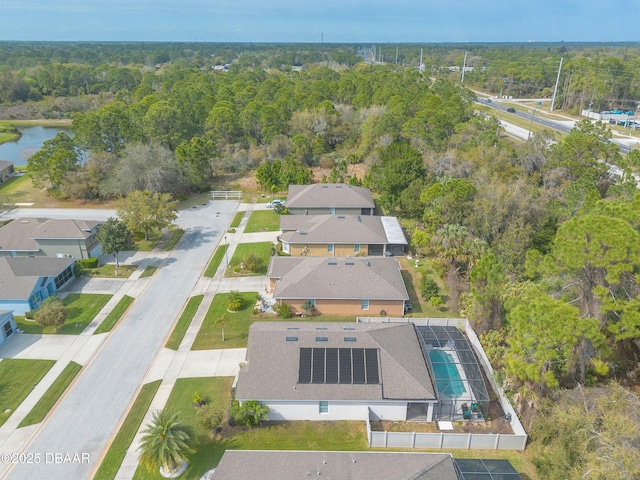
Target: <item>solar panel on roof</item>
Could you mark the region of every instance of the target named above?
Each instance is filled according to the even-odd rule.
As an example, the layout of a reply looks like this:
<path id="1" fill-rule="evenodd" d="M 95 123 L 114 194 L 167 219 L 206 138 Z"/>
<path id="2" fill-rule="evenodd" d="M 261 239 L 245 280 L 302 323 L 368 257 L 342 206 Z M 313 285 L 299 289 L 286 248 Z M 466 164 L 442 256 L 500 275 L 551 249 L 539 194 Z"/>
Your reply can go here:
<path id="1" fill-rule="evenodd" d="M 327 348 L 326 351 L 326 384 L 338 384 L 338 348 Z"/>
<path id="2" fill-rule="evenodd" d="M 365 384 L 365 368 L 364 353 L 364 349 L 359 348 L 357 349 L 352 349 L 353 375 L 353 384 Z"/>
<path id="3" fill-rule="evenodd" d="M 304 383 L 306 384 L 311 383 L 312 351 L 312 348 L 300 348 L 299 371 L 299 376 L 298 383 Z"/>
<path id="4" fill-rule="evenodd" d="M 365 349 L 366 376 L 366 384 L 379 384 L 378 363 L 378 358 L 376 349 Z"/>
<path id="5" fill-rule="evenodd" d="M 312 383 L 317 384 L 321 384 L 325 383 L 325 348 L 314 348 L 313 351 L 312 381 Z"/>
<path id="6" fill-rule="evenodd" d="M 347 348 L 339 348 L 339 372 L 340 376 L 339 381 L 340 384 L 348 384 L 352 383 L 352 368 L 351 353 L 351 349 Z"/>

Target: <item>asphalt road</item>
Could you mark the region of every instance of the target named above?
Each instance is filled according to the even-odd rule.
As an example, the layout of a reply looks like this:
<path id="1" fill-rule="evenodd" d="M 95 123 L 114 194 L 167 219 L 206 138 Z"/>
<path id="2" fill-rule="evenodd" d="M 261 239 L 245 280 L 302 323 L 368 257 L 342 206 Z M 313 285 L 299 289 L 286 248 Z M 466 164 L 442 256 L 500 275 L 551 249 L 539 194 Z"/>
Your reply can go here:
<path id="1" fill-rule="evenodd" d="M 127 315 L 93 359 L 27 448 L 25 459 L 40 457 L 40 463 L 16 465 L 9 475 L 8 479 L 24 479 L 75 480 L 89 478 L 111 436 L 117 432 L 119 422 L 156 356 L 161 349 L 173 323 L 182 309 L 214 249 L 230 222 L 238 206 L 239 201 L 212 201 L 206 206 L 181 212 L 176 223 L 186 229 L 186 233 L 176 249 L 136 301 Z"/>

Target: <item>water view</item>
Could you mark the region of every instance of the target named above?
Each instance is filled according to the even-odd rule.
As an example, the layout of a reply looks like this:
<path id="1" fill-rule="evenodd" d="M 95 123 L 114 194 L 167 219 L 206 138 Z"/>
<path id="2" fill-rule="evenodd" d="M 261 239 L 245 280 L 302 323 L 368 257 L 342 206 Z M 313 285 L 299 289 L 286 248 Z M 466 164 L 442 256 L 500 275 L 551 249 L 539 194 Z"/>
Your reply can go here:
<path id="1" fill-rule="evenodd" d="M 56 134 L 63 131 L 69 134 L 69 128 L 53 127 L 34 126 L 30 127 L 18 127 L 22 134 L 18 141 L 6 142 L 0 145 L 0 160 L 12 161 L 16 166 L 27 164 L 27 159 L 41 148 L 44 142 L 55 137 Z"/>

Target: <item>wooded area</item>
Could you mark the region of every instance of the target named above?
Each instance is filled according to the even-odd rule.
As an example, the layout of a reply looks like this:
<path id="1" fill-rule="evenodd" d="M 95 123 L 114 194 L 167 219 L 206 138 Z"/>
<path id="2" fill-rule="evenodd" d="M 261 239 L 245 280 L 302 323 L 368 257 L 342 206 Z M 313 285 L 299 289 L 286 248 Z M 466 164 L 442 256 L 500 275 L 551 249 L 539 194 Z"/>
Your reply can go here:
<path id="1" fill-rule="evenodd" d="M 544 132 L 521 144 L 503 135 L 497 119 L 478 109 L 471 87 L 497 94 L 549 98 L 562 56 L 565 64 L 558 104 L 570 113 L 593 103 L 593 109 L 635 106 L 640 99 L 640 47 L 629 45 L 437 45 L 424 48 L 424 73 L 417 68 L 421 46 L 400 46 L 399 63 L 375 64 L 362 62 L 363 48 L 352 45 L 84 44 L 38 44 L 0 43 L 0 99 L 7 108 L 25 103 L 34 116 L 73 117 L 73 138 L 61 133 L 28 161 L 34 184 L 48 188 L 52 195 L 90 200 L 122 197 L 139 190 L 180 196 L 207 189 L 215 178 L 232 172 L 253 175 L 265 192 L 285 190 L 290 183 L 310 183 L 314 166 L 331 171 L 326 181 L 349 182 L 371 188 L 384 213 L 402 217 L 414 252 L 426 253 L 446 283 L 452 306 L 473 322 L 500 379 L 531 433 L 533 459 L 545 479 L 601 478 L 637 478 L 640 474 L 640 421 L 637 408 L 640 374 L 640 195 L 632 172 L 640 166 L 640 151 L 621 156 L 605 125 L 582 121 L 566 137 Z M 448 66 L 460 66 L 463 53 L 468 50 L 467 64 L 474 67 L 462 84 Z M 604 162 L 622 167 L 623 176 L 614 176 Z M 350 174 L 350 165 L 363 164 L 361 177 Z M 211 66 L 227 64 L 228 72 L 214 72 Z M 553 438 L 553 456 L 547 448 Z"/>

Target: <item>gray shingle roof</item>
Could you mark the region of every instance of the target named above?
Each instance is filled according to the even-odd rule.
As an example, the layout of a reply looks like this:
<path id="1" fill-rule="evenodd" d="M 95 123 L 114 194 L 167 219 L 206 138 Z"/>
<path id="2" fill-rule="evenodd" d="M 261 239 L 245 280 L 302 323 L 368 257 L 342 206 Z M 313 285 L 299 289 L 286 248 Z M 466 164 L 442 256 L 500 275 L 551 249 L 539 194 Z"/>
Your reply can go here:
<path id="1" fill-rule="evenodd" d="M 333 400 L 356 401 L 407 400 L 435 400 L 434 387 L 413 324 L 409 323 L 347 323 L 325 322 L 256 322 L 250 327 L 247 351 L 247 364 L 240 370 L 236 391 L 236 399 L 277 400 Z M 376 348 L 379 353 L 380 384 L 297 384 L 300 348 L 327 348 Z M 298 341 L 286 341 L 286 336 L 296 336 Z M 319 335 L 328 339 L 321 342 L 315 340 Z M 344 337 L 354 337 L 355 341 L 345 342 Z"/>
<path id="2" fill-rule="evenodd" d="M 227 450 L 215 470 L 212 480 L 298 480 L 311 477 L 334 480 L 457 480 L 453 459 L 450 453 L 354 452 L 290 451 L 246 451 Z"/>
<path id="3" fill-rule="evenodd" d="M 70 265 L 74 263 L 74 259 L 64 258 L 26 257 L 0 257 L 0 299 L 6 300 L 27 299 L 30 294 L 41 277 L 55 277 Z"/>
<path id="4" fill-rule="evenodd" d="M 408 243 L 402 232 L 396 217 L 386 217 L 363 215 L 281 215 L 280 228 L 284 233 L 279 238 L 289 243 L 306 243 L 310 244 L 317 243 L 324 244 L 328 243 L 367 244 L 404 244 Z M 398 236 L 398 229 L 402 238 Z"/>
<path id="5" fill-rule="evenodd" d="M 400 267 L 395 258 L 383 257 L 334 258 L 330 257 L 283 257 L 273 256 L 269 265 L 267 273 L 268 278 L 277 278 L 274 290 L 274 298 L 279 299 L 365 299 L 388 300 L 408 300 L 409 297 L 400 271 Z"/>
<path id="6" fill-rule="evenodd" d="M 13 165 L 13 162 L 4 160 L 0 160 L 0 171 L 1 171 Z"/>
<path id="7" fill-rule="evenodd" d="M 38 218 L 19 218 L 0 228 L 0 250 L 23 251 L 39 251 L 37 239 L 78 239 L 82 240 L 87 238 L 91 235 L 91 231 L 100 222 L 91 220 L 54 219 Z"/>
<path id="8" fill-rule="evenodd" d="M 288 191 L 287 202 L 287 207 L 292 208 L 312 208 L 329 207 L 374 208 L 375 206 L 369 189 L 345 184 L 314 184 L 310 185 L 290 185 Z"/>

